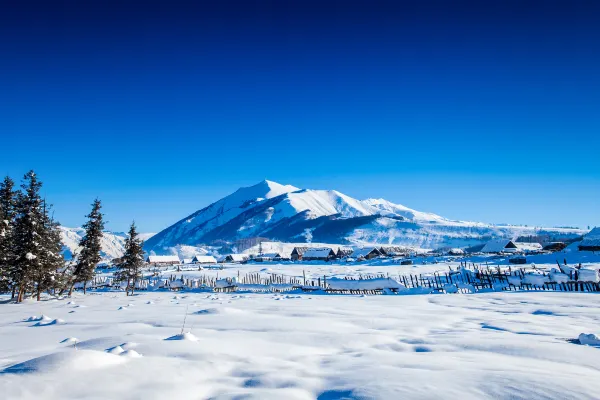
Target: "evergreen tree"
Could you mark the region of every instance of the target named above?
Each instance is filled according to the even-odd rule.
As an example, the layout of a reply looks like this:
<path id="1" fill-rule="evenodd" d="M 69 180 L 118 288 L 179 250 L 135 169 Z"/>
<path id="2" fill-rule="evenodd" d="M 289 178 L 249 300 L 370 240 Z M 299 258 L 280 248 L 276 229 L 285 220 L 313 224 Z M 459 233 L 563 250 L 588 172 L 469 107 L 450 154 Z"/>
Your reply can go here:
<path id="1" fill-rule="evenodd" d="M 14 183 L 8 175 L 0 185 L 0 292 L 8 291 L 14 288 L 12 277 L 13 273 L 12 269 L 14 259 L 13 250 L 13 242 L 12 238 L 14 225 L 16 198 L 17 194 L 14 189 Z"/>
<path id="2" fill-rule="evenodd" d="M 86 283 L 94 277 L 97 264 L 100 262 L 101 243 L 104 227 L 103 214 L 100 212 L 101 208 L 101 200 L 95 199 L 92 205 L 92 211 L 86 216 L 88 220 L 83 226 L 85 233 L 79 244 L 81 250 L 78 257 L 73 274 L 73 278 L 69 293 L 71 295 L 75 282 L 84 282 L 84 295 L 86 291 Z"/>
<path id="3" fill-rule="evenodd" d="M 17 197 L 14 231 L 12 237 L 14 256 L 14 263 L 12 273 L 12 279 L 19 289 L 17 301 L 21 303 L 28 292 L 35 292 L 39 301 L 41 293 L 53 287 L 58 270 L 64 267 L 64 263 L 61 252 L 62 248 L 58 224 L 49 217 L 50 208 L 40 196 L 41 183 L 33 171 L 29 171 L 24 177 L 22 185 L 22 190 Z"/>
<path id="4" fill-rule="evenodd" d="M 62 273 L 65 268 L 65 263 L 62 251 L 62 247 L 61 236 L 58 222 L 49 216 L 49 206 L 46 206 L 44 201 L 43 211 L 44 229 L 44 234 L 41 241 L 42 245 L 40 268 L 36 272 L 35 286 L 37 299 L 39 302 L 42 291 L 50 291 L 54 292 L 65 284 L 62 280 Z"/>
<path id="5" fill-rule="evenodd" d="M 143 240 L 139 239 L 137 230 L 134 221 L 130 228 L 125 244 L 125 252 L 122 258 L 122 261 L 119 267 L 118 279 L 122 281 L 127 281 L 126 292 L 128 296 L 131 289 L 131 295 L 133 295 L 137 281 L 142 277 L 141 273 L 141 269 L 144 263 L 144 259 Z"/>

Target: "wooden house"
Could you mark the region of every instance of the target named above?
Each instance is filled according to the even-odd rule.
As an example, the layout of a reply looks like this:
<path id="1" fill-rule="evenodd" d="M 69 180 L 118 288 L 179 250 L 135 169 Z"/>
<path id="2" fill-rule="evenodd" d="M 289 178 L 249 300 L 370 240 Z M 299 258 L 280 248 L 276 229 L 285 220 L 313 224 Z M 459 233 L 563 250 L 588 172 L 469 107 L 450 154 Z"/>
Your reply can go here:
<path id="1" fill-rule="evenodd" d="M 333 249 L 329 248 L 315 248 L 313 249 L 309 249 L 304 252 L 301 259 L 304 261 L 328 261 L 332 259 L 336 258 L 336 253 Z"/>
<path id="2" fill-rule="evenodd" d="M 159 265 L 176 265 L 182 263 L 177 255 L 166 255 L 161 256 L 151 255 L 147 257 L 146 262 L 150 264 Z"/>
<path id="3" fill-rule="evenodd" d="M 367 247 L 369 248 L 364 248 L 358 249 L 353 252 L 352 257 L 357 259 L 358 261 L 365 260 L 369 260 L 378 257 L 382 255 L 381 251 L 377 248 L 373 247 Z"/>
<path id="4" fill-rule="evenodd" d="M 379 248 L 379 250 L 382 256 L 391 257 L 396 257 L 405 256 L 409 254 L 409 250 L 406 248 L 398 246 L 383 246 Z"/>
<path id="5" fill-rule="evenodd" d="M 519 252 L 519 248 L 517 246 L 512 240 L 504 239 L 500 239 L 496 240 L 492 240 L 485 244 L 481 250 L 481 252 L 486 253 L 515 253 Z"/>
<path id="6" fill-rule="evenodd" d="M 338 259 L 347 258 L 345 257 L 350 257 L 354 251 L 352 248 L 348 247 L 339 247 L 337 251 L 336 256 Z"/>
<path id="7" fill-rule="evenodd" d="M 307 247 L 295 247 L 292 252 L 291 255 L 291 259 L 295 261 L 300 260 L 302 259 L 302 255 L 309 249 L 308 245 Z"/>
<path id="8" fill-rule="evenodd" d="M 217 264 L 217 260 L 212 256 L 200 255 L 196 255 L 191 261 L 195 264 Z"/>
<path id="9" fill-rule="evenodd" d="M 244 254 L 229 254 L 224 258 L 224 262 L 231 263 L 244 263 L 248 261 L 249 257 L 248 255 Z"/>
<path id="10" fill-rule="evenodd" d="M 579 251 L 600 251 L 600 228 L 596 227 L 589 232 L 580 243 L 578 246 Z"/>

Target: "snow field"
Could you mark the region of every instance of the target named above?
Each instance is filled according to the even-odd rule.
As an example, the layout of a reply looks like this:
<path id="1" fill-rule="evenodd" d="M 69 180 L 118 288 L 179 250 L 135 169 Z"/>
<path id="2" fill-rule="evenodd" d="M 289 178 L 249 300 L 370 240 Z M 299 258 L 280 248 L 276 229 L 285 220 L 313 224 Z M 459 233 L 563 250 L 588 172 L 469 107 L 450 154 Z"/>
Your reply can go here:
<path id="1" fill-rule="evenodd" d="M 87 307 L 78 308 L 67 299 L 0 306 L 0 391 L 6 399 L 116 398 L 121 399 L 231 399 L 238 398 L 275 399 L 387 399 L 391 398 L 532 399 L 564 398 L 597 399 L 600 376 L 600 348 L 579 344 L 580 334 L 600 332 L 600 306 L 596 295 L 575 293 L 495 293 L 471 295 L 392 296 L 297 296 L 268 294 L 144 293 L 129 298 L 120 293 L 108 292 L 74 296 L 73 302 Z M 33 326 L 41 321 L 61 319 L 65 322 L 40 328 Z"/>

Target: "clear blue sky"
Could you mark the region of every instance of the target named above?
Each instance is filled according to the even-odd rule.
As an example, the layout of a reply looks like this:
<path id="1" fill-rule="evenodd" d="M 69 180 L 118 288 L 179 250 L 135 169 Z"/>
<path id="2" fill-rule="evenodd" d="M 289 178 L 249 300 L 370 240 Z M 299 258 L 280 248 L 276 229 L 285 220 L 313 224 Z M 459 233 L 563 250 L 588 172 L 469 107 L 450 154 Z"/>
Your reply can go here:
<path id="1" fill-rule="evenodd" d="M 336 189 L 357 198 L 378 197 L 450 218 L 535 225 L 600 225 L 600 55 L 599 2 L 570 1 L 435 2 L 431 1 L 397 2 L 224 1 L 220 2 L 127 2 L 16 2 L 4 8 L 0 18 L 0 172 L 18 179 L 33 167 L 44 182 L 47 198 L 55 205 L 56 217 L 67 226 L 81 225 L 94 197 L 103 200 L 110 230 L 124 230 L 134 218 L 142 231 L 158 231 L 240 187 L 268 179 L 301 187 Z"/>

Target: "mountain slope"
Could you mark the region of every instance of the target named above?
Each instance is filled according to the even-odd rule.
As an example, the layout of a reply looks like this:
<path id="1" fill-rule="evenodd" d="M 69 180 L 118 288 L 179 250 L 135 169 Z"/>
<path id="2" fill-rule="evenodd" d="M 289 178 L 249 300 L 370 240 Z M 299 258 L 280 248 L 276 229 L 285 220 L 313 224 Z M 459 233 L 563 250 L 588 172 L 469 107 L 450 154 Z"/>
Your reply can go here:
<path id="1" fill-rule="evenodd" d="M 124 254 L 124 247 L 126 236 L 126 234 L 122 232 L 114 232 L 104 231 L 101 241 L 101 246 L 102 248 L 101 255 L 103 259 L 108 260 L 120 257 Z M 71 228 L 60 226 L 61 236 L 63 247 L 63 253 L 66 259 L 70 259 L 74 253 L 79 251 L 79 243 L 86 231 L 82 228 Z M 151 233 L 140 234 L 140 239 L 145 240 L 153 236 L 153 234 Z"/>
<path id="2" fill-rule="evenodd" d="M 146 241 L 146 250 L 164 254 L 177 245 L 198 245 L 224 241 L 228 242 L 251 237 L 264 237 L 280 241 L 315 241 L 345 244 L 354 243 L 377 243 L 396 244 L 427 248 L 436 248 L 445 246 L 460 247 L 473 245 L 493 238 L 513 238 L 518 236 L 548 233 L 555 235 L 569 237 L 580 235 L 583 231 L 555 228 L 541 229 L 519 226 L 498 226 L 482 223 L 450 220 L 435 214 L 419 211 L 381 199 L 357 200 L 334 190 L 308 190 L 264 180 L 256 185 L 241 189 L 179 221 Z"/>

